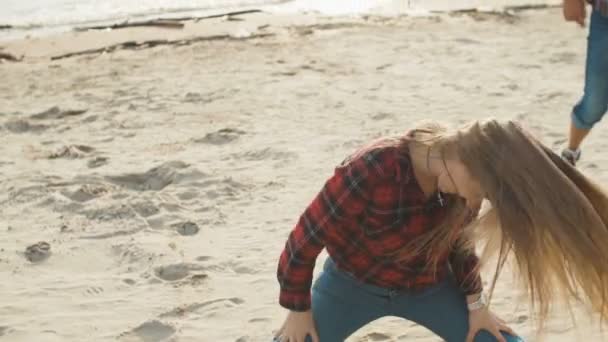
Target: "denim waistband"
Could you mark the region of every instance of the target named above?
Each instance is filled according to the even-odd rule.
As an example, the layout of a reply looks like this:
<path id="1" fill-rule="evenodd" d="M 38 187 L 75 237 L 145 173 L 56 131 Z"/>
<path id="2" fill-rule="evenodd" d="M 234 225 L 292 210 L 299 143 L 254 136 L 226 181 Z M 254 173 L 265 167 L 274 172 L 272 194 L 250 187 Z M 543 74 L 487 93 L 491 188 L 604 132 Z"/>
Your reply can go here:
<path id="1" fill-rule="evenodd" d="M 328 257 L 324 265 L 324 271 L 335 275 L 341 278 L 350 282 L 354 285 L 367 292 L 379 296 L 393 296 L 399 293 L 400 291 L 394 289 L 386 288 L 366 283 L 356 278 L 355 276 L 348 272 L 339 268 L 331 257 Z"/>
<path id="2" fill-rule="evenodd" d="M 339 268 L 331 257 L 328 257 L 324 264 L 323 270 L 340 278 L 363 290 L 368 293 L 378 296 L 387 297 L 394 297 L 400 295 L 412 295 L 416 296 L 421 295 L 425 295 L 433 292 L 444 285 L 446 281 L 440 281 L 438 284 L 429 286 L 429 288 L 419 291 L 411 292 L 406 290 L 387 288 L 363 282 L 350 273 Z M 448 281 L 452 278 L 448 276 Z"/>

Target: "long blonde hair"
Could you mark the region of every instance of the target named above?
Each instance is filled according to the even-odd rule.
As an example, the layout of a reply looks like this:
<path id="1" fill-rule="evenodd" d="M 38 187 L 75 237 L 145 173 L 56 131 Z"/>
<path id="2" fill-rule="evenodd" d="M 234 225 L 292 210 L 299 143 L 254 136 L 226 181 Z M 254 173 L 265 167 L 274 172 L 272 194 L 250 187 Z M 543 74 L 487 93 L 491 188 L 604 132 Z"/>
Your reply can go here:
<path id="1" fill-rule="evenodd" d="M 420 127 L 404 140 L 404 144 L 419 143 L 439 149 L 444 156 L 458 158 L 480 184 L 491 204 L 489 211 L 470 226 L 464 239 L 449 248 L 469 248 L 473 242 L 472 227 L 483 229 L 485 240 L 484 258 L 494 255 L 499 256 L 491 287 L 493 289 L 499 274 L 509 255 L 514 256 L 515 265 L 526 290 L 541 327 L 551 310 L 553 303 L 559 299 L 569 305 L 574 301 L 584 302 L 596 312 L 604 322 L 608 315 L 608 194 L 533 137 L 518 124 L 512 121 L 504 122 L 490 120 L 471 124 L 464 128 L 451 132 L 441 125 L 427 124 Z M 434 228 L 424 237 L 413 243 L 415 252 L 446 249 L 446 245 L 454 224 L 445 224 Z M 449 204 L 452 220 L 463 209 L 461 201 Z"/>
<path id="2" fill-rule="evenodd" d="M 466 255 L 474 250 L 473 230 L 458 229 L 470 221 L 473 214 L 467 207 L 464 199 L 454 195 L 445 195 L 443 206 L 444 211 L 441 222 L 428 228 L 426 232 L 417 238 L 411 241 L 394 253 L 393 257 L 402 262 L 406 262 L 423 254 L 427 261 L 427 267 L 436 270 L 440 262 L 444 260 L 446 254 L 451 253 L 455 255 Z M 425 146 L 429 152 L 431 148 L 440 151 L 442 159 L 445 161 L 446 156 L 454 153 L 454 134 L 450 135 L 446 127 L 434 122 L 425 122 L 414 129 L 406 136 L 399 140 L 399 144 L 404 153 L 409 153 L 412 144 L 419 144 Z M 472 272 L 471 277 L 476 273 Z"/>

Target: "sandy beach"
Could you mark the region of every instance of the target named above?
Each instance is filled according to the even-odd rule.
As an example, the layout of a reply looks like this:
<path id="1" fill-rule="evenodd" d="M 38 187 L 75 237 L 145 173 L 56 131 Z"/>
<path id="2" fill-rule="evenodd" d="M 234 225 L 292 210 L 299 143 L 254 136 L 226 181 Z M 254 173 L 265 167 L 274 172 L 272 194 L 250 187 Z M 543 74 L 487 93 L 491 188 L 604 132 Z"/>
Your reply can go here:
<path id="1" fill-rule="evenodd" d="M 263 13 L 186 23 L 183 29 L 144 28 L 74 33 L 0 43 L 0 51 L 24 58 L 19 62 L 0 62 L 0 303 L 0 341 L 146 341 L 222 341 L 247 342 L 268 341 L 286 313 L 278 304 L 277 260 L 286 238 L 298 217 L 338 163 L 366 140 L 381 136 L 401 134 L 416 121 L 429 118 L 455 123 L 491 117 L 520 119 L 555 151 L 564 145 L 571 107 L 581 95 L 587 31 L 564 22 L 558 8 L 502 14 L 480 13 L 387 18 L 371 16 L 324 18 L 311 14 L 275 16 Z M 536 342 L 534 322 L 509 274 L 502 276 L 492 306 L 521 335 Z M 358 332 L 348 341 L 439 341 L 429 331 L 399 319 L 385 318 Z M 586 142 L 580 169 L 602 184 L 608 183 L 608 136 L 604 122 Z M 573 328 L 566 313 L 557 312 L 543 339 L 551 342 L 603 341 L 599 330 L 581 317 L 580 327 Z M 113 51 L 52 60 L 64 54 L 119 43 L 164 40 L 156 46 L 125 44 Z"/>

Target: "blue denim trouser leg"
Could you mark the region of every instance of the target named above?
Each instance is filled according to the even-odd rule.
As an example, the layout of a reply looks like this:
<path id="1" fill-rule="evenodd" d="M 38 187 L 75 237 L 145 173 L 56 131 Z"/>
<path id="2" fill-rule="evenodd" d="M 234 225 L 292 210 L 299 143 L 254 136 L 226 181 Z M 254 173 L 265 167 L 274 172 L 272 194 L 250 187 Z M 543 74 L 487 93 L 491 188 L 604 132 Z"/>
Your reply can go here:
<path id="1" fill-rule="evenodd" d="M 468 331 L 468 311 L 466 306 L 465 297 L 460 291 L 453 280 L 447 280 L 441 284 L 417 294 L 409 294 L 390 290 L 362 283 L 336 268 L 334 263 L 329 258 L 320 276 L 313 287 L 312 309 L 314 318 L 321 342 L 338 342 L 343 341 L 361 327 L 379 318 L 387 316 L 395 316 L 410 320 L 426 327 L 448 342 L 464 342 Z M 495 338 L 486 331 L 482 331 L 475 337 L 475 342 L 496 342 Z M 520 338 L 504 334 L 508 342 L 524 342 Z"/>
<path id="2" fill-rule="evenodd" d="M 585 78 L 584 94 L 582 98 L 575 106 L 573 110 L 572 119 L 574 126 L 580 129 L 589 130 L 598 122 L 602 119 L 608 108 L 608 18 L 601 15 L 598 11 L 594 11 L 591 17 L 590 29 L 588 39 L 587 56 Z"/>

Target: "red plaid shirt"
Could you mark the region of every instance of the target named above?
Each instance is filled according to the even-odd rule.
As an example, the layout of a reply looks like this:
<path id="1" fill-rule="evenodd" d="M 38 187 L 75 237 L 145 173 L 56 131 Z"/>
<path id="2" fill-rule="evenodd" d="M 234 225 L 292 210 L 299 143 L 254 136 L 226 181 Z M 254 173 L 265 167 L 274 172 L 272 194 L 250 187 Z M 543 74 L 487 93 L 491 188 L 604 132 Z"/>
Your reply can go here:
<path id="1" fill-rule="evenodd" d="M 446 213 L 436 197 L 428 201 L 415 179 L 409 155 L 393 147 L 377 147 L 361 153 L 336 168 L 335 173 L 301 216 L 296 226 L 290 234 L 280 258 L 277 274 L 281 289 L 280 304 L 285 308 L 296 311 L 307 311 L 311 305 L 310 293 L 313 277 L 313 270 L 317 257 L 324 247 L 338 267 L 363 282 L 390 289 L 406 291 L 419 291 L 442 281 L 451 270 L 465 295 L 481 292 L 481 280 L 477 270 L 478 260 L 473 250 L 465 254 L 447 251 L 435 271 L 430 269 L 423 255 L 405 263 L 388 256 L 398 250 L 441 220 Z"/>

